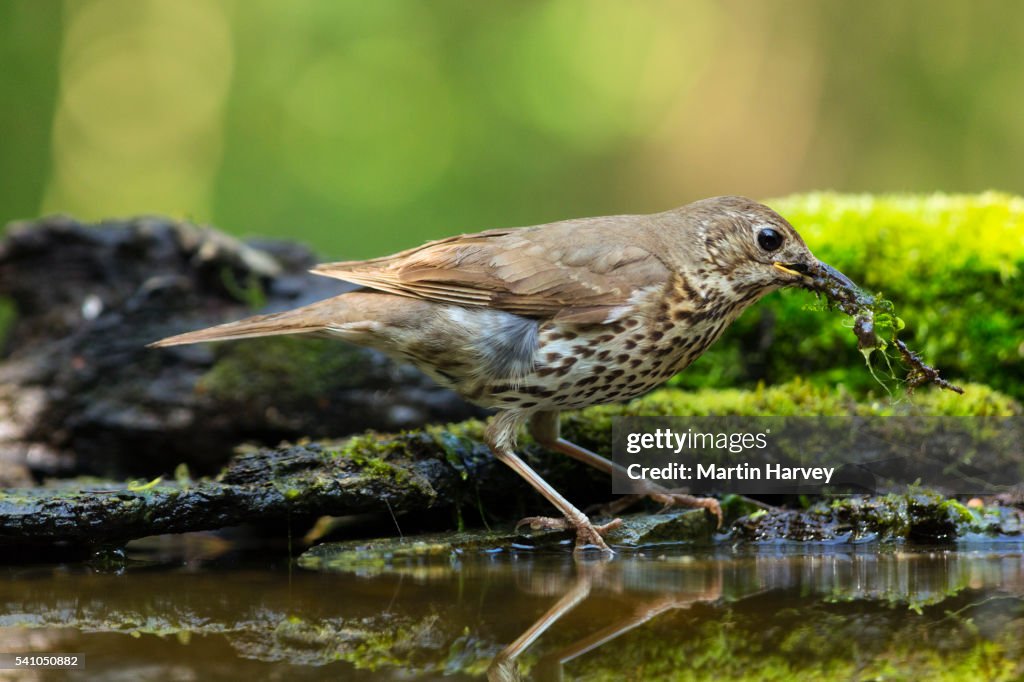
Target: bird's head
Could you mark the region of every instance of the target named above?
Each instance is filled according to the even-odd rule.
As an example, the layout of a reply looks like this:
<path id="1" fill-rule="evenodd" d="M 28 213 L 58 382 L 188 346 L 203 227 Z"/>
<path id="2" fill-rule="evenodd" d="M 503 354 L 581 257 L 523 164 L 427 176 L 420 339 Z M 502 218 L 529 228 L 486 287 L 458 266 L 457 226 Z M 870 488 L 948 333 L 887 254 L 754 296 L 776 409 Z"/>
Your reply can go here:
<path id="1" fill-rule="evenodd" d="M 780 287 L 799 286 L 819 292 L 828 284 L 856 289 L 854 284 L 841 273 L 816 258 L 793 227 L 784 218 L 768 207 L 743 197 L 724 196 L 690 204 L 699 216 L 705 267 L 721 277 L 727 287 L 740 296 L 749 296 L 751 301 Z"/>

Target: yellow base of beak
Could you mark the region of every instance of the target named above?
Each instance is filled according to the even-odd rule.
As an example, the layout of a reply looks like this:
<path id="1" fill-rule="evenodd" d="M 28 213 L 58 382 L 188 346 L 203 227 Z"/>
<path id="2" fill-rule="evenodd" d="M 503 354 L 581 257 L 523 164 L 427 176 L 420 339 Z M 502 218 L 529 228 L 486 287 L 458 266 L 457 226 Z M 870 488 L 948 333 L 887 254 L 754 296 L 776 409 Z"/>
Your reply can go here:
<path id="1" fill-rule="evenodd" d="M 778 262 L 773 262 L 773 266 L 778 270 L 782 272 L 787 274 L 792 275 L 799 277 L 804 277 L 804 274 L 788 268 L 782 264 Z"/>

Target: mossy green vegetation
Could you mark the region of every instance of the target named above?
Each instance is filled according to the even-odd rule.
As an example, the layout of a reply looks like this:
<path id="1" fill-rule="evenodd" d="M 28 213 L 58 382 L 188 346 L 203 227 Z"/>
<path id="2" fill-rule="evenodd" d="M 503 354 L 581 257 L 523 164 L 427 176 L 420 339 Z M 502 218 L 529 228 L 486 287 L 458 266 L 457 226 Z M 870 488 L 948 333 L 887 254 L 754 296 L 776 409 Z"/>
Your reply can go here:
<path id="1" fill-rule="evenodd" d="M 1020 514 L 1011 508 L 993 507 L 987 510 L 971 509 L 954 499 L 948 499 L 932 491 L 911 490 L 905 493 L 868 497 L 844 497 L 821 501 L 800 512 L 781 510 L 763 513 L 757 512 L 737 521 L 731 529 L 731 539 L 760 542 L 776 542 L 780 541 L 840 543 L 887 542 L 950 543 L 962 538 L 1003 537 L 1021 537 Z"/>
<path id="2" fill-rule="evenodd" d="M 967 383 L 965 396 L 937 390 L 924 390 L 897 401 L 879 396 L 860 397 L 842 388 L 831 388 L 800 379 L 769 387 L 760 384 L 751 390 L 706 388 L 689 391 L 671 387 L 661 389 L 625 404 L 602 405 L 563 415 L 562 423 L 566 438 L 607 453 L 611 439 L 611 418 L 619 416 L 861 416 L 887 416 L 909 414 L 924 416 L 1024 416 L 1024 407 L 1016 400 L 987 386 Z"/>
<path id="3" fill-rule="evenodd" d="M 351 346 L 327 339 L 301 338 L 278 336 L 248 340 L 242 343 L 221 344 L 216 347 L 219 361 L 200 379 L 198 390 L 207 392 L 219 400 L 242 403 L 265 402 L 272 399 L 289 404 L 300 404 L 328 400 L 333 391 L 360 385 L 365 377 L 366 358 L 363 352 Z"/>
<path id="4" fill-rule="evenodd" d="M 0 346 L 4 343 L 7 337 L 8 332 L 15 319 L 16 315 L 15 307 L 13 301 L 8 297 L 4 296 L 0 296 Z"/>
<path id="5" fill-rule="evenodd" d="M 907 326 L 899 334 L 910 347 L 940 369 L 948 380 L 985 383 L 1021 400 L 1024 393 L 1024 198 L 994 193 L 974 195 L 846 195 L 823 193 L 787 197 L 766 202 L 793 223 L 817 257 L 846 274 L 870 293 L 884 292 Z M 805 291 L 787 290 L 766 298 L 735 323 L 712 349 L 674 380 L 687 387 L 751 386 L 761 379 L 775 384 L 800 375 L 819 385 L 841 384 L 861 395 L 878 388 L 858 349 L 851 317 L 806 309 L 814 306 L 814 298 Z"/>
<path id="6" fill-rule="evenodd" d="M 460 555 L 481 553 L 497 547 L 507 546 L 521 538 L 513 530 L 493 531 L 453 532 L 410 537 L 347 541 L 319 544 L 306 551 L 296 561 L 300 567 L 311 570 L 327 572 L 345 572 L 369 569 L 392 569 L 396 567 L 413 567 L 448 566 Z"/>
<path id="7" fill-rule="evenodd" d="M 898 334 L 906 325 L 896 314 L 894 303 L 879 296 L 873 296 L 866 293 L 830 266 L 823 266 L 814 276 L 813 290 L 823 299 L 827 310 L 837 309 L 853 318 L 853 332 L 857 339 L 857 347 L 864 357 L 869 371 L 880 385 L 892 396 L 893 391 L 872 365 L 873 355 L 877 352 L 882 355 L 881 361 L 886 365 L 886 375 L 894 385 L 902 386 L 908 394 L 924 384 L 933 384 L 962 395 L 962 388 L 942 378 L 939 370 L 926 364 L 919 354 L 912 352 Z M 906 375 L 902 380 L 897 377 L 893 368 L 894 363 L 904 364 L 907 369 Z"/>
<path id="8" fill-rule="evenodd" d="M 784 608 L 768 597 L 760 607 L 771 608 L 772 617 L 767 622 L 755 603 L 721 609 L 711 618 L 700 618 L 702 611 L 673 613 L 627 633 L 599 651 L 566 665 L 564 671 L 574 679 L 607 680 L 623 679 L 708 681 L 729 680 L 749 681 L 832 680 L 911 680 L 920 679 L 960 682 L 967 680 L 1018 680 L 1022 619 L 1009 618 L 1000 629 L 984 628 L 985 636 L 971 618 L 948 612 L 953 605 L 972 608 L 961 599 L 938 599 L 939 605 L 922 608 L 923 614 L 904 604 L 893 604 L 891 608 L 861 602 Z M 885 630 L 886 638 L 865 637 L 864 632 Z M 792 604 L 800 602 L 800 595 L 791 594 Z"/>
<path id="9" fill-rule="evenodd" d="M 352 463 L 364 475 L 401 484 L 409 482 L 410 476 L 408 472 L 387 461 L 396 456 L 408 458 L 414 448 L 408 440 L 402 437 L 392 438 L 371 432 L 352 437 L 327 450 L 328 456 L 335 460 L 345 460 Z"/>

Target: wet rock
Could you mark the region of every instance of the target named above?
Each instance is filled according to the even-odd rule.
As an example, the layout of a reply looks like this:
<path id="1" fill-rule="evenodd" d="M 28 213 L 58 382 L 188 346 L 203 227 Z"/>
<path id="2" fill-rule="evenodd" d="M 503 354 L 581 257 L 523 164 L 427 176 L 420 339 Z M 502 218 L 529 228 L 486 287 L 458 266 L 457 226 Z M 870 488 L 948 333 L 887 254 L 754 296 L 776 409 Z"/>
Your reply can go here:
<path id="1" fill-rule="evenodd" d="M 308 550 L 298 559 L 299 566 L 312 570 L 335 572 L 357 571 L 373 568 L 431 565 L 446 566 L 463 556 L 495 553 L 518 552 L 528 553 L 572 552 L 573 538 L 571 533 L 559 531 L 516 531 L 510 527 L 500 530 L 482 530 L 439 533 L 400 538 L 387 538 L 323 543 Z M 606 539 L 612 547 L 622 550 L 636 549 L 658 545 L 710 545 L 716 523 L 700 509 L 656 514 L 633 514 L 622 517 L 622 525 L 607 535 Z"/>
<path id="2" fill-rule="evenodd" d="M 0 485 L 19 484 L 28 468 L 38 475 L 156 476 L 183 462 L 200 472 L 216 472 L 239 442 L 253 441 L 271 444 L 300 437 L 336 437 L 370 428 L 395 429 L 412 427 L 430 420 L 454 420 L 478 413 L 410 367 L 398 367 L 379 354 L 328 340 L 282 339 L 153 350 L 144 345 L 165 336 L 253 314 L 293 307 L 342 292 L 348 284 L 306 273 L 315 260 L 309 250 L 289 242 L 241 242 L 209 228 L 162 218 L 142 218 L 85 225 L 63 216 L 12 224 L 0 246 L 0 296 L 13 300 L 16 316 L 6 335 L 0 379 Z"/>
<path id="3" fill-rule="evenodd" d="M 453 560 L 466 553 L 481 554 L 506 550 L 519 546 L 524 549 L 531 549 L 515 531 L 503 530 L 440 533 L 415 536 L 407 538 L 382 538 L 368 541 L 362 540 L 324 543 L 307 550 L 298 558 L 298 565 L 309 570 L 332 572 L 345 572 L 364 569 L 427 564 L 440 565 L 449 565 Z M 549 541 L 560 533 L 545 533 Z"/>
<path id="4" fill-rule="evenodd" d="M 927 545 L 949 543 L 965 537 L 996 537 L 1019 536 L 1021 532 L 1020 510 L 994 506 L 983 510 L 970 508 L 953 499 L 948 499 L 934 493 L 916 492 L 872 497 L 851 497 L 819 502 L 804 510 L 759 511 L 737 520 L 730 529 L 730 536 L 736 540 L 759 542 L 777 542 L 782 541 L 835 543 L 864 542 L 907 542 Z"/>
<path id="5" fill-rule="evenodd" d="M 712 543 L 715 530 L 716 521 L 703 510 L 689 510 L 685 511 L 674 511 L 658 514 L 646 514 L 624 517 L 622 526 L 608 534 L 607 539 L 612 546 L 636 548 L 667 544 L 708 545 Z"/>

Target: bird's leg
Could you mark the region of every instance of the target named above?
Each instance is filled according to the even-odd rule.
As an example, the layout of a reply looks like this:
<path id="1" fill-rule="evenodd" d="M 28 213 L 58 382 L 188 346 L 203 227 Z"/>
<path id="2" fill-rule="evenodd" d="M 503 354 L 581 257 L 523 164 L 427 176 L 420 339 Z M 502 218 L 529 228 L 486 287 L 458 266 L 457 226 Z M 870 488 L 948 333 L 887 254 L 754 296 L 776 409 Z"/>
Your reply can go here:
<path id="1" fill-rule="evenodd" d="M 514 452 L 517 431 L 522 422 L 522 417 L 514 411 L 504 411 L 495 415 L 486 427 L 485 434 L 486 441 L 497 458 L 509 466 L 522 477 L 562 513 L 563 519 L 534 518 L 521 520 L 535 527 L 575 529 L 577 538 L 574 551 L 579 552 L 590 546 L 594 546 L 608 554 L 612 553 L 601 534 L 612 529 L 621 523 L 614 522 L 603 526 L 595 527 L 584 513 L 575 507 L 520 458 Z"/>
<path id="2" fill-rule="evenodd" d="M 625 470 L 612 461 L 560 437 L 560 422 L 556 411 L 534 413 L 529 422 L 529 430 L 534 439 L 543 446 L 571 457 L 611 475 L 615 472 L 625 476 Z M 689 508 L 703 508 L 716 517 L 719 527 L 724 520 L 719 501 L 713 498 L 703 498 L 681 493 L 674 493 L 654 483 L 643 482 L 644 493 L 640 495 L 627 495 L 607 505 L 605 509 L 609 514 L 616 514 L 634 504 L 645 496 L 663 505 L 666 509 L 673 506 Z"/>
<path id="3" fill-rule="evenodd" d="M 503 649 L 492 661 L 488 668 L 488 679 L 493 681 L 522 680 L 517 665 L 517 660 L 525 650 L 529 647 L 552 626 L 587 599 L 591 591 L 595 575 L 601 572 L 587 570 L 587 564 L 583 564 L 578 573 L 576 581 L 554 605 L 513 642 Z M 603 566 L 599 562 L 590 566 Z"/>

